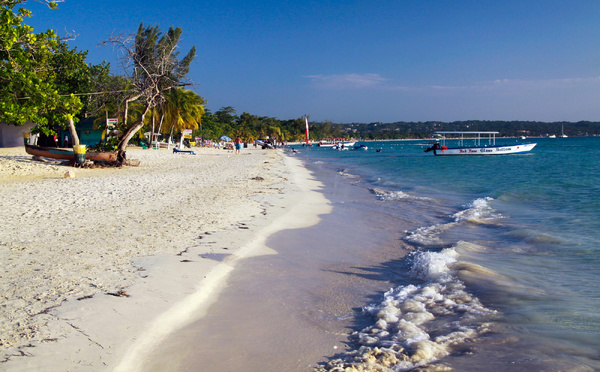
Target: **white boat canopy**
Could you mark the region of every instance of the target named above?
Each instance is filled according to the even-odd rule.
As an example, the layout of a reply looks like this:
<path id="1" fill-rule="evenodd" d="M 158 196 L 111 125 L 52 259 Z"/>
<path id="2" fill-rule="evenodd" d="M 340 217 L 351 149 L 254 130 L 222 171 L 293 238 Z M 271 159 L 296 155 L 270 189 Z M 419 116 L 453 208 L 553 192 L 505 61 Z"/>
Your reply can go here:
<path id="1" fill-rule="evenodd" d="M 446 135 L 460 135 L 460 137 L 452 137 L 458 139 L 459 139 L 459 146 L 464 146 L 463 142 L 465 138 L 465 135 L 469 135 L 467 139 L 471 140 L 475 140 L 475 146 L 481 146 L 482 135 L 486 135 L 489 142 L 489 145 L 494 146 L 495 144 L 495 135 L 500 133 L 496 131 L 438 131 L 434 133 L 437 134 L 442 135 L 442 142 L 445 142 L 446 138 Z M 484 136 L 483 139 L 487 139 Z"/>

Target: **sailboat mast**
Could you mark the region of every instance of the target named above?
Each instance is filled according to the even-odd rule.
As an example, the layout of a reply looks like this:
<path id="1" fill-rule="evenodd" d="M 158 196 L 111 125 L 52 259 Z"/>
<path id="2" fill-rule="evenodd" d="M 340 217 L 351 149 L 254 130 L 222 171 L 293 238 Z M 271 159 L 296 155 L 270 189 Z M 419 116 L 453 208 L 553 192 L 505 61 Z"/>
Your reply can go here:
<path id="1" fill-rule="evenodd" d="M 306 145 L 310 144 L 309 143 L 309 131 L 308 120 L 307 116 L 305 116 L 306 132 Z"/>

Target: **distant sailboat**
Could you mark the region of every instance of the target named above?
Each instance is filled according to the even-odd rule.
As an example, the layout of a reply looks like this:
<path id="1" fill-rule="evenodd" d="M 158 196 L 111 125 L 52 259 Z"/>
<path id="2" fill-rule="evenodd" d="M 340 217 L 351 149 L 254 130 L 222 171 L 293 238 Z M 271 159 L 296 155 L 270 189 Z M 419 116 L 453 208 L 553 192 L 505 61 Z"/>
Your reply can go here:
<path id="1" fill-rule="evenodd" d="M 304 145 L 305 146 L 309 147 L 312 145 L 309 142 L 309 131 L 308 116 L 305 116 L 306 135 L 306 141 Z"/>
<path id="2" fill-rule="evenodd" d="M 564 134 L 564 124 L 561 128 L 561 133 L 560 137 L 563 138 L 567 138 L 568 136 Z"/>

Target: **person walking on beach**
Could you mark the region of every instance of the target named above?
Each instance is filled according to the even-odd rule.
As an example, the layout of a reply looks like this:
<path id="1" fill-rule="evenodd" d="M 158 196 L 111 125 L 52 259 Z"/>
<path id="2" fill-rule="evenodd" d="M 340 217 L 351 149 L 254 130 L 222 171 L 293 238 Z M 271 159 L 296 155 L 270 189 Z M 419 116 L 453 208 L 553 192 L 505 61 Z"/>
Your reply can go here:
<path id="1" fill-rule="evenodd" d="M 237 137 L 236 138 L 234 142 L 235 144 L 235 154 L 237 155 L 241 154 L 241 151 L 242 141 L 239 136 Z"/>

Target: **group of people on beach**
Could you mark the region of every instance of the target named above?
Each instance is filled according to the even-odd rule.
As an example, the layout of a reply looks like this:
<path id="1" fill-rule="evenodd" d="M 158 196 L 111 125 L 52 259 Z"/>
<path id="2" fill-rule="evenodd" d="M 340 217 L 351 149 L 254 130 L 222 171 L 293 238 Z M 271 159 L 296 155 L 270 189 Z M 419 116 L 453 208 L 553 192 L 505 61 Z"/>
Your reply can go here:
<path id="1" fill-rule="evenodd" d="M 238 135 L 234 141 L 235 154 L 237 155 L 241 154 L 241 150 L 243 142 L 241 138 Z M 277 144 L 276 142 L 273 142 L 273 146 L 267 139 L 267 145 L 271 147 L 267 147 L 269 148 L 276 148 Z M 279 142 L 279 146 L 281 146 L 281 148 L 285 148 L 285 142 L 281 141 L 283 142 Z M 254 147 L 258 146 L 257 145 L 258 140 L 254 142 Z M 265 143 L 264 145 L 263 143 L 263 150 L 266 146 Z"/>

